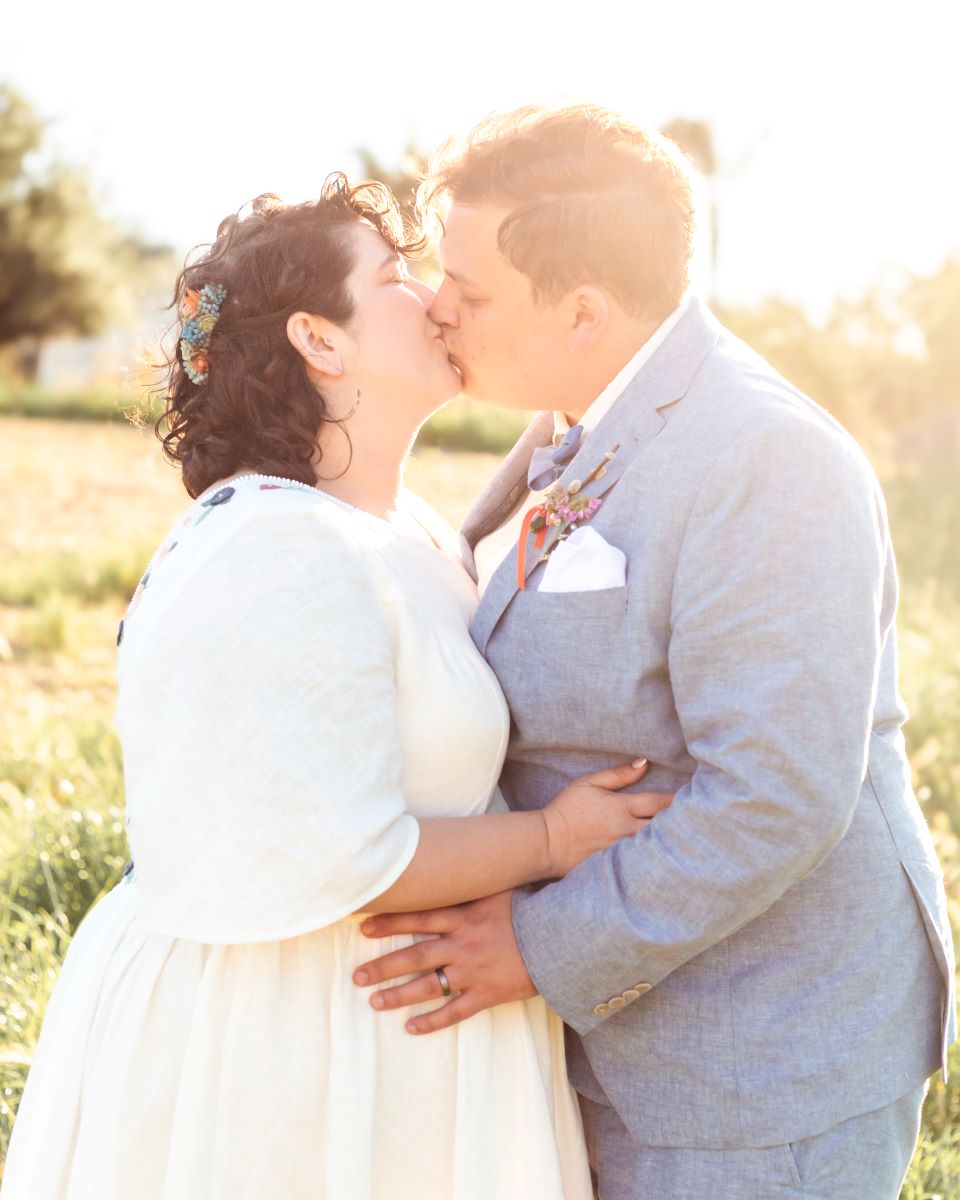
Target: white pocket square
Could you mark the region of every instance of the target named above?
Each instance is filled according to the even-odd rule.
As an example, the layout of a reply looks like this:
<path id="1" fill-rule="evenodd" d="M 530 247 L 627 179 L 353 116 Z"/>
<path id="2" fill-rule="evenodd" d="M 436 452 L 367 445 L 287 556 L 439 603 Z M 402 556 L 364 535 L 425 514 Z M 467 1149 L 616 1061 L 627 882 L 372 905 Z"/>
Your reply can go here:
<path id="1" fill-rule="evenodd" d="M 558 543 L 549 556 L 538 590 L 542 592 L 574 592 L 610 589 L 624 586 L 626 582 L 626 557 L 623 552 L 609 543 L 591 527 L 581 526 L 566 539 Z"/>

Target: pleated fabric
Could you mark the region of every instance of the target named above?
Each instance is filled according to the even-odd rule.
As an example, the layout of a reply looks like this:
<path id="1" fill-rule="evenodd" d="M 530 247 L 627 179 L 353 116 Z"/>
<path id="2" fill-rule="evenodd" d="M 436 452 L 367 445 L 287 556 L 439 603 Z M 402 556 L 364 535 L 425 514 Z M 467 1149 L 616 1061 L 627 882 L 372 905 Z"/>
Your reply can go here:
<path id="1" fill-rule="evenodd" d="M 122 882 L 93 909 L 76 935 L 48 1010 L 39 1054 L 28 1081 L 3 1184 L 3 1200 L 115 1200 L 132 1195 L 153 1200 L 388 1200 L 521 1200 L 588 1200 L 592 1197 L 577 1103 L 564 1071 L 562 1023 L 541 999 L 497 1007 L 436 1035 L 413 1037 L 402 1028 L 414 1009 L 377 1014 L 351 980 L 352 970 L 372 953 L 355 916 L 310 934 L 271 943 L 208 945 L 145 931 L 139 917 L 135 882 Z M 411 943 L 406 936 L 382 940 L 384 953 Z"/>

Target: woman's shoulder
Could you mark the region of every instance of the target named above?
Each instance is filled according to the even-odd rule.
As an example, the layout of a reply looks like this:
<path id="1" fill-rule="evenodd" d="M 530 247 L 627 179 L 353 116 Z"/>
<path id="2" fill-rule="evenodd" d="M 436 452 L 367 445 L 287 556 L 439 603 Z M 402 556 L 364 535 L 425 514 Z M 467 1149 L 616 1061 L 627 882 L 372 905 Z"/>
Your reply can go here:
<path id="1" fill-rule="evenodd" d="M 322 546 L 333 552 L 359 554 L 363 539 L 363 526 L 354 517 L 354 513 L 317 489 L 291 481 L 274 481 L 268 478 L 254 476 L 225 481 L 202 493 L 173 529 L 172 537 L 184 546 L 191 542 L 195 553 L 225 555 L 232 551 L 246 553 L 256 544 L 265 555 L 288 552 L 291 542 L 308 542 L 315 553 Z"/>
<path id="2" fill-rule="evenodd" d="M 129 622 L 143 602 L 151 609 L 163 598 L 166 603 L 216 597 L 218 611 L 227 612 L 284 595 L 289 600 L 299 594 L 304 602 L 364 606 L 364 597 L 373 598 L 378 590 L 374 573 L 370 570 L 363 523 L 315 488 L 248 478 L 225 481 L 202 493 L 175 524 L 154 555 L 132 599 L 124 620 Z"/>

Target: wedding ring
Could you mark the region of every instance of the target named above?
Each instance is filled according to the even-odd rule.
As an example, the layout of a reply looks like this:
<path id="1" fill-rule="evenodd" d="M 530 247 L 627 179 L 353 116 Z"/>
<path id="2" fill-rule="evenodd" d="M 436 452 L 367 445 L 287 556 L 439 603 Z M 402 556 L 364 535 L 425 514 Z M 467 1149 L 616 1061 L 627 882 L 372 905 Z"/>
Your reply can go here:
<path id="1" fill-rule="evenodd" d="M 445 970 L 441 967 L 434 970 L 440 983 L 443 997 L 448 997 L 453 993 L 449 983 Z"/>

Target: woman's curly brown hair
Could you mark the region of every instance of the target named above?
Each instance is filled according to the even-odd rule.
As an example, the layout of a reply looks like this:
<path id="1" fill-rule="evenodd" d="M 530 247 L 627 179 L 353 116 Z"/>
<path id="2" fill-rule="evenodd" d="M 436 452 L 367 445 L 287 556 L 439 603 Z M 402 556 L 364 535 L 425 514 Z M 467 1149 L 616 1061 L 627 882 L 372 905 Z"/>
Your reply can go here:
<path id="1" fill-rule="evenodd" d="M 216 240 L 202 256 L 187 264 L 177 279 L 172 307 L 178 308 L 185 291 L 213 283 L 224 285 L 227 293 L 208 347 L 209 369 L 205 383 L 193 384 L 184 369 L 178 345 L 167 357 L 161 389 L 166 409 L 154 426 L 167 459 L 180 467 L 186 491 L 195 498 L 215 482 L 242 469 L 316 483 L 317 430 L 330 417 L 323 396 L 308 378 L 303 358 L 289 342 L 285 328 L 290 314 L 302 310 L 345 326 L 355 313 L 347 282 L 355 261 L 347 228 L 361 220 L 369 221 L 393 248 L 409 258 L 423 250 L 424 238 L 407 221 L 386 184 L 369 181 L 352 187 L 342 172 L 329 175 L 318 199 L 290 206 L 268 193 L 253 201 L 248 216 L 230 215 L 219 224 Z"/>

